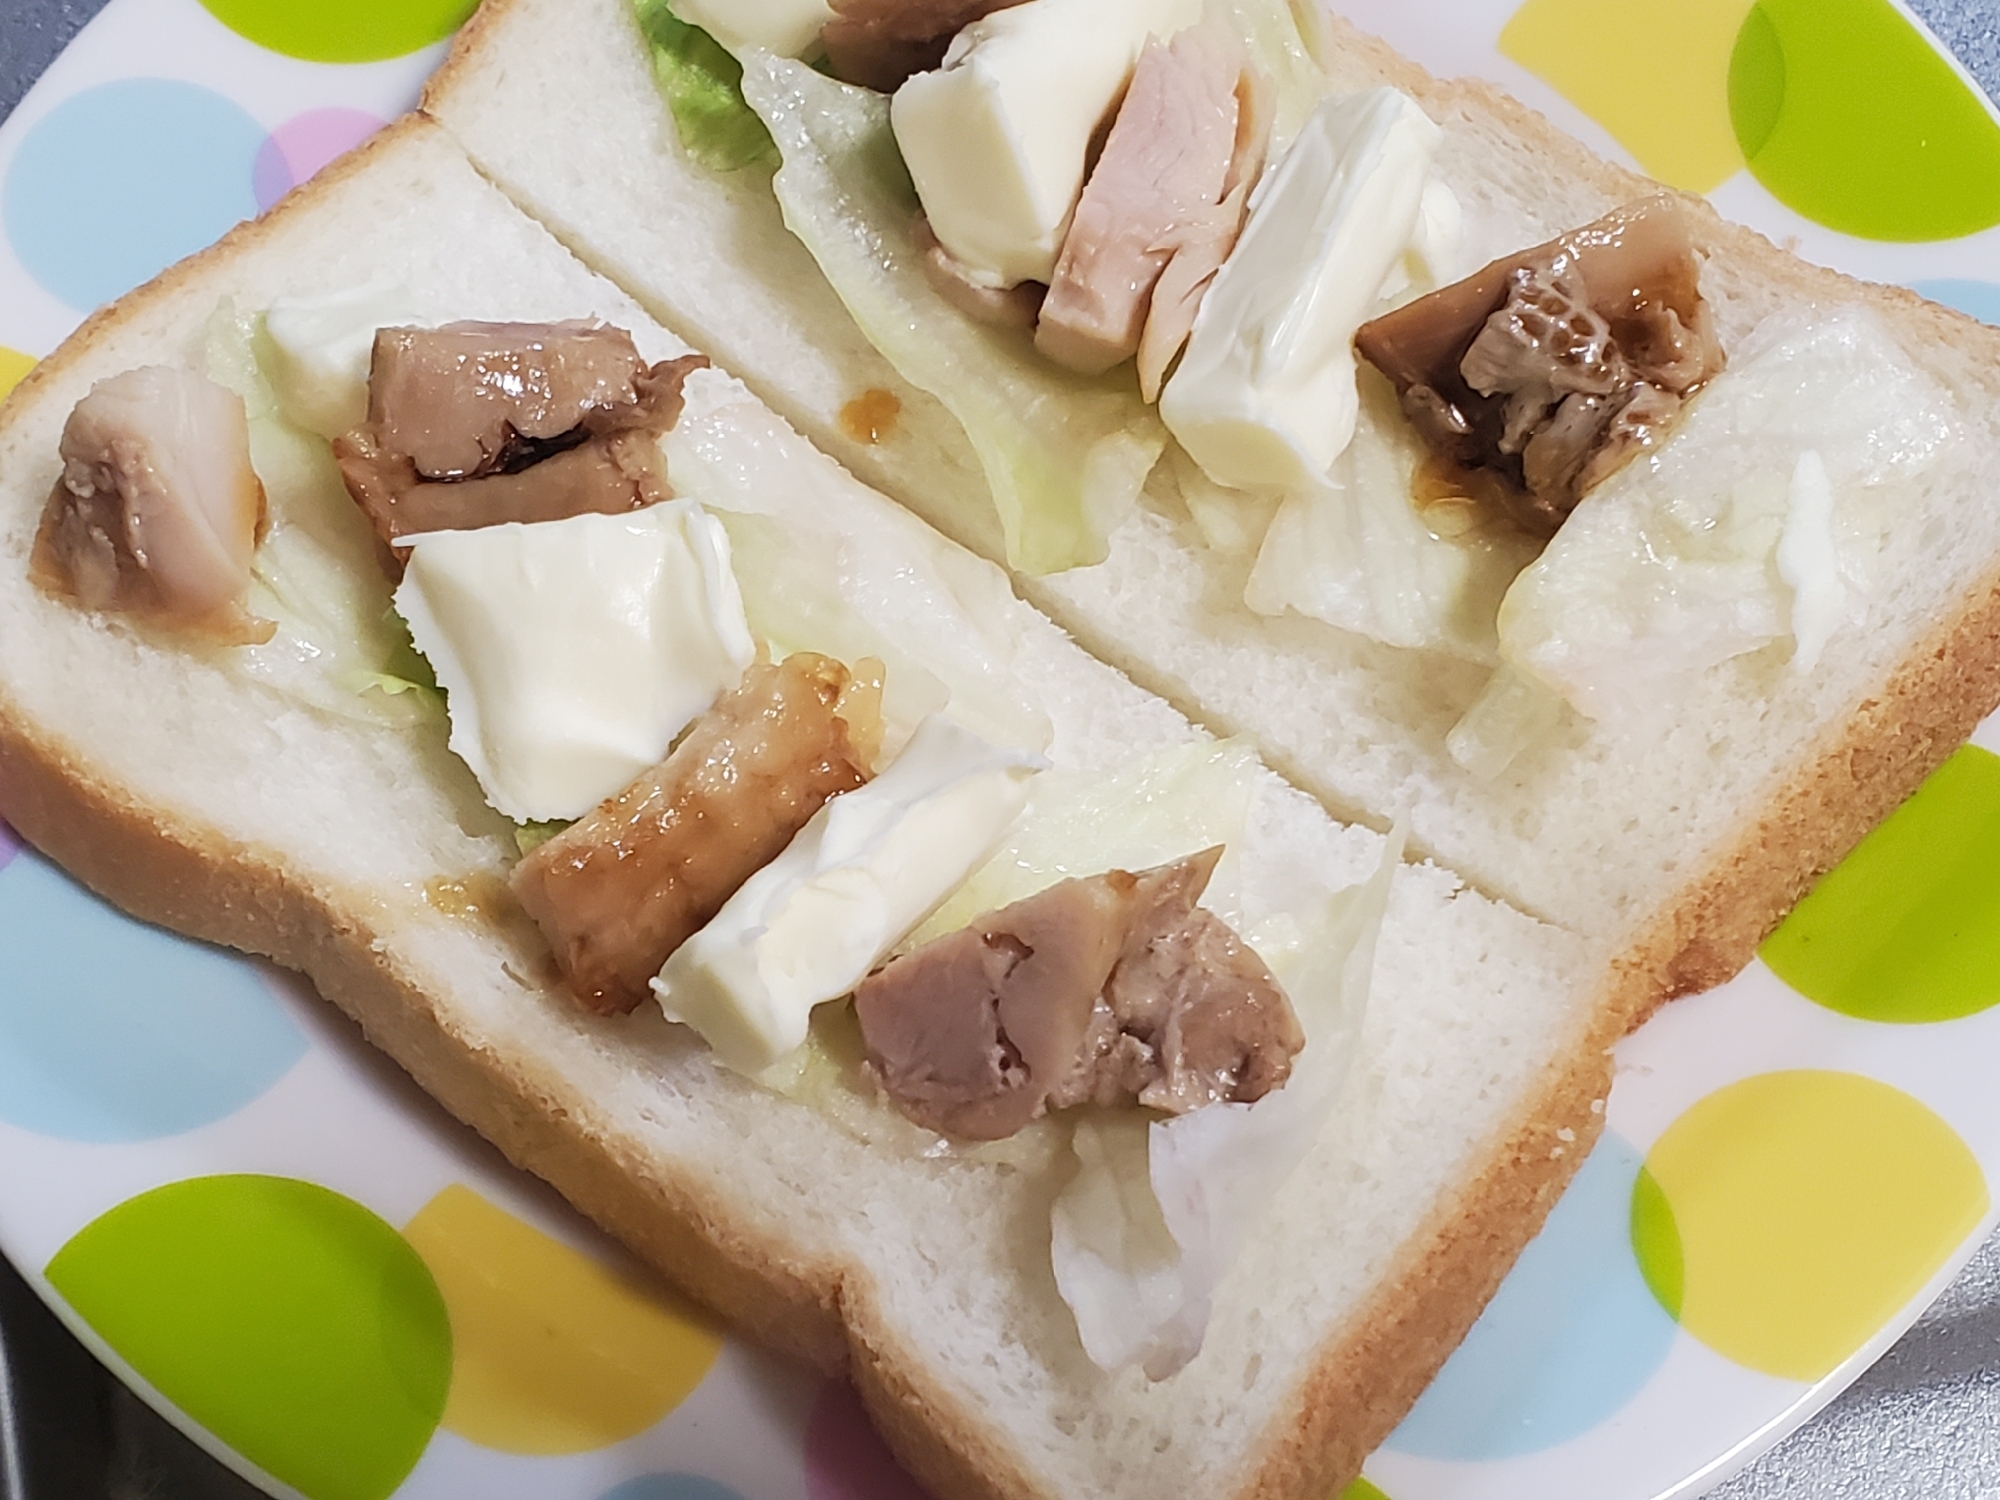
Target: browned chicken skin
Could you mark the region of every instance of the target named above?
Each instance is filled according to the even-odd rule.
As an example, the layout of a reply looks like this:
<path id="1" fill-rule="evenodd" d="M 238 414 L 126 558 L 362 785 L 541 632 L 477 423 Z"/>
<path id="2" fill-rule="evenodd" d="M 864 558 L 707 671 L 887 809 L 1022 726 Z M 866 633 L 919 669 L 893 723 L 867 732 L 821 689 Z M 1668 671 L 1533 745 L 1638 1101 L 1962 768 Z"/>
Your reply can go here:
<path id="1" fill-rule="evenodd" d="M 371 369 L 369 419 L 364 427 L 335 440 L 334 452 L 349 490 L 387 546 L 426 532 L 634 510 L 672 497 L 655 439 L 674 425 L 682 408 L 684 379 L 708 361 L 693 355 L 647 367 L 626 331 L 587 323 L 540 324 L 467 322 L 434 329 L 386 328 L 377 332 Z"/>
<path id="2" fill-rule="evenodd" d="M 72 411 L 59 444 L 64 468 L 45 509 L 32 564 L 38 582 L 87 606 L 181 627 L 228 645 L 268 641 L 275 627 L 245 613 L 242 602 L 267 513 L 264 490 L 250 462 L 247 414 L 241 397 L 201 375 L 172 367 L 144 367 L 101 381 Z"/>
<path id="3" fill-rule="evenodd" d="M 1222 851 L 1217 848 L 1138 874 L 1118 870 L 1062 882 L 944 936 L 874 972 L 856 991 L 855 1002 L 871 1075 L 904 1114 L 929 1128 L 978 1140 L 1008 1136 L 1047 1110 L 1083 1103 L 1138 1103 L 1177 1114 L 1212 1102 L 1251 1102 L 1284 1083 L 1305 1038 L 1289 1002 L 1266 966 L 1218 917 L 1195 905 Z"/>
<path id="4" fill-rule="evenodd" d="M 1687 398 L 1724 366 L 1709 310 L 1698 289 L 1699 254 L 1677 202 L 1663 195 L 1633 203 L 1541 246 L 1522 251 L 1363 326 L 1355 339 L 1360 353 L 1395 382 L 1405 413 L 1436 454 L 1465 473 L 1498 481 L 1473 489 L 1532 535 L 1551 536 L 1581 496 L 1639 453 L 1663 440 Z"/>
<path id="5" fill-rule="evenodd" d="M 867 782 L 879 729 L 880 671 L 852 673 L 839 661 L 800 652 L 775 665 L 758 663 L 693 726 L 664 762 L 524 858 L 511 877 L 514 892 L 548 938 L 569 987 L 584 1007 L 603 1014 L 627 1013 L 650 995 L 649 983 L 669 954 L 710 919 L 748 877 L 776 856 L 830 797 Z"/>

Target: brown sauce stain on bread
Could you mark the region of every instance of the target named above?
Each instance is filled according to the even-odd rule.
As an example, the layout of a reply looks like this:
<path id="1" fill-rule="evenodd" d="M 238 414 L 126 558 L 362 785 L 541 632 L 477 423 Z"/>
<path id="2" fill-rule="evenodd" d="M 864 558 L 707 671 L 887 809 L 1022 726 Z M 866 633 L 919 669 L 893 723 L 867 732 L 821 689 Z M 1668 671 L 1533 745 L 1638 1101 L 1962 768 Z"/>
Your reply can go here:
<path id="1" fill-rule="evenodd" d="M 893 438 L 901 411 L 901 401 L 893 392 L 879 388 L 871 388 L 847 403 L 839 412 L 839 423 L 844 433 L 856 442 L 873 446 Z"/>
<path id="2" fill-rule="evenodd" d="M 431 908 L 446 916 L 489 922 L 497 926 L 503 925 L 519 912 L 505 881 L 490 873 L 476 872 L 462 877 L 434 877 L 424 883 L 423 891 L 426 902 Z"/>

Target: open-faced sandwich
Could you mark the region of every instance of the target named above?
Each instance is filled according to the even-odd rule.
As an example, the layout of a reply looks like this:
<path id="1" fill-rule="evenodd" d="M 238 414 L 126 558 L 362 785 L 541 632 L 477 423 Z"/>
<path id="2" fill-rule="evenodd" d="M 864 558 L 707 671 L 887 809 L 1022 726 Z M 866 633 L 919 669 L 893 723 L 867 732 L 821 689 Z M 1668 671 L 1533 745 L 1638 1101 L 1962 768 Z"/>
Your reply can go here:
<path id="1" fill-rule="evenodd" d="M 495 0 L 471 24 L 425 106 L 256 223 L 97 316 L 9 398 L 0 433 L 0 813 L 94 887 L 140 915 L 298 967 L 440 1100 L 696 1296 L 771 1344 L 853 1377 L 896 1453 L 943 1496 L 1325 1496 L 1353 1475 L 1467 1329 L 1597 1133 L 1614 1040 L 1664 996 L 1726 976 L 1796 895 L 2000 699 L 1994 635 L 2000 344 L 1955 318 L 1809 269 L 1596 161 L 1486 90 L 1440 84 L 1284 0 L 1031 0 L 1019 6 Z"/>
<path id="2" fill-rule="evenodd" d="M 766 1341 L 853 1376 L 900 1454 L 946 1494 L 1151 1494 L 1185 1481 L 1302 1494 L 1357 1468 L 1469 1323 L 1592 1139 L 1609 1081 L 1604 976 L 1577 938 L 1495 902 L 1283 785 L 1242 741 L 1217 741 L 1083 651 L 1007 590 L 1003 575 L 849 477 L 506 202 L 435 124 L 413 117 L 261 221 L 96 318 L 9 399 L 0 440 L 5 500 L 0 782 L 10 823 L 133 912 L 298 967 L 446 1104 L 693 1292 Z"/>
<path id="3" fill-rule="evenodd" d="M 1603 941 L 1631 978 L 1630 1013 L 1731 975 L 1798 894 L 1957 744 L 2000 693 L 1991 641 L 2000 540 L 2000 333 L 1913 297 L 1804 265 L 1706 207 L 1602 161 L 1487 85 L 1436 81 L 1337 19 L 1289 1 L 909 6 L 826 0 L 754 7 L 506 0 L 483 11 L 426 101 L 497 184 L 848 466 L 1012 573 L 1016 587 L 1090 648 L 1215 730 L 1252 736 L 1272 763 L 1341 814 L 1380 825 L 1406 815 L 1413 846 L 1532 913 Z"/>

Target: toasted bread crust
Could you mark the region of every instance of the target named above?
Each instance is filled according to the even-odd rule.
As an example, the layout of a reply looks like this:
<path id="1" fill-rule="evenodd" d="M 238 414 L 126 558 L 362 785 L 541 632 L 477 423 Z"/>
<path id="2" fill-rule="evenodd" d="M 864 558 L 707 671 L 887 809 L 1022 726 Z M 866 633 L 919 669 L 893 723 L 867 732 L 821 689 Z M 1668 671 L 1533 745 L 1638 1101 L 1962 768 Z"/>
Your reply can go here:
<path id="1" fill-rule="evenodd" d="M 1669 999 L 1706 990 L 1735 976 L 1805 892 L 1920 785 L 2000 704 L 2000 569 L 1969 595 L 1959 616 L 1942 622 L 1878 687 L 1850 707 L 1801 765 L 1772 785 L 1761 816 L 1712 851 L 1672 898 L 1629 933 L 1614 966 L 1621 977 L 1608 998 L 1625 1031 L 1638 1027 Z M 2000 331 L 1892 285 L 1868 284 L 1791 256 L 1752 229 L 1725 221 L 1703 197 L 1677 194 L 1711 255 L 1804 303 L 1868 302 L 1889 319 L 1907 343 L 1956 347 L 2000 368 Z M 1469 110 L 1488 117 L 1550 162 L 1550 170 L 1620 201 L 1659 191 L 1659 184 L 1593 153 L 1525 104 L 1479 80 L 1437 80 L 1379 40 L 1334 17 L 1334 45 L 1351 50 L 1434 112 Z"/>
<path id="2" fill-rule="evenodd" d="M 1943 623 L 1874 693 L 1859 701 L 1802 769 L 1774 794 L 1762 816 L 1741 831 L 1673 905 L 1655 915 L 1616 962 L 1624 978 L 1617 991 L 1627 1028 L 1638 1026 L 1667 1000 L 1713 987 L 1738 973 L 1796 901 L 1955 751 L 2000 701 L 2000 572 L 1993 574 L 1958 618 Z"/>
<path id="3" fill-rule="evenodd" d="M 290 192 L 268 212 L 237 224 L 215 243 L 162 271 L 158 276 L 89 314 L 56 351 L 37 363 L 0 404 L 0 431 L 9 426 L 17 411 L 40 399 L 42 391 L 118 335 L 118 331 L 153 309 L 170 303 L 213 275 L 216 267 L 270 236 L 272 227 L 330 194 L 339 185 L 361 175 L 406 137 L 437 128 L 430 120 L 414 115 L 399 118 Z"/>
<path id="4" fill-rule="evenodd" d="M 1967 596 L 1962 613 L 1941 623 L 1877 688 L 1852 705 L 1799 767 L 1771 787 L 1761 815 L 1715 850 L 1670 899 L 1631 932 L 1614 965 L 1622 977 L 1610 1000 L 1627 1030 L 1638 1027 L 1667 1000 L 1713 987 L 1736 975 L 1806 890 L 1906 798 L 2000 705 L 2000 569 Z M 1961 348 L 1992 366 L 2000 366 L 2000 332 L 1898 286 L 1863 283 L 1789 255 L 1756 231 L 1725 221 L 1704 198 L 1678 194 L 1712 256 L 1805 304 L 1866 301 L 1888 318 L 1906 343 Z M 1491 117 L 1549 159 L 1552 171 L 1583 181 L 1619 201 L 1659 190 L 1659 184 L 1596 156 L 1533 110 L 1483 82 L 1433 79 L 1380 42 L 1336 21 L 1348 45 L 1433 110 L 1469 108 Z"/>
<path id="5" fill-rule="evenodd" d="M 1270 1425 L 1252 1466 L 1230 1493 L 1231 1500 L 1296 1500 L 1300 1497 L 1338 1495 L 1402 1418 L 1468 1332 L 1528 1241 L 1533 1239 L 1602 1130 L 1620 1021 L 1615 1007 L 1603 1006 L 1572 1050 L 1549 1065 L 1542 1088 L 1449 1200 L 1438 1203 L 1372 1297 L 1324 1347 L 1288 1402 L 1286 1416 Z M 1063 1500 L 1041 1488 L 973 1410 L 953 1404 L 923 1381 L 921 1365 L 868 1312 L 865 1300 L 849 1298 L 850 1376 L 898 1460 L 944 1500 Z"/>
<path id="6" fill-rule="evenodd" d="M 1309 1493 L 1331 1473 L 1350 1479 L 1405 1415 L 1470 1329 L 1529 1240 L 1535 1236 L 1602 1131 L 1612 1079 L 1612 1046 L 1620 1035 L 1613 1012 L 1601 1008 L 1569 1053 L 1550 1064 L 1541 1096 L 1521 1112 L 1479 1172 L 1463 1184 L 1454 1199 L 1437 1205 L 1423 1235 L 1423 1249 L 1389 1275 L 1353 1329 L 1326 1352 L 1312 1378 L 1299 1393 L 1293 1428 L 1279 1438 L 1239 1500 L 1264 1500 Z"/>
<path id="7" fill-rule="evenodd" d="M 144 920 L 271 959 L 306 976 L 433 1097 L 522 1168 L 537 1173 L 681 1289 L 760 1342 L 833 1374 L 848 1372 L 895 1453 L 945 1500 L 1018 1500 L 1044 1492 L 976 1411 L 955 1405 L 880 1313 L 860 1268 L 786 1261 L 720 1194 L 632 1162 L 533 1095 L 517 1069 L 456 1033 L 383 942 L 378 898 L 367 892 L 321 888 L 295 879 L 281 850 L 245 847 L 166 808 L 146 805 L 95 769 L 90 752 L 33 723 L 0 691 L 0 810 L 23 836 L 102 896 Z M 1323 1352 L 1238 1492 L 1245 1497 L 1298 1496 L 1351 1476 L 1464 1334 L 1587 1150 L 1609 1082 L 1606 1046 L 1595 1039 L 1551 1070 L 1548 1084 L 1453 1202 L 1439 1205 L 1372 1302 Z M 98 314 L 27 380 L 9 411 L 24 410 L 71 368 L 157 304 L 170 300 L 367 164 L 389 142 L 381 137 L 257 221 Z M 391 126 L 389 139 L 437 128 L 414 117 Z M 1560 1130 L 1574 1131 L 1578 1143 L 1557 1149 Z"/>
<path id="8" fill-rule="evenodd" d="M 946 1500 L 1022 1500 L 1045 1492 L 978 1413 L 934 1388 L 920 1359 L 880 1311 L 863 1267 L 786 1259 L 728 1199 L 694 1178 L 630 1160 L 541 1097 L 517 1066 L 461 1036 L 383 940 L 388 917 L 374 892 L 328 888 L 298 878 L 281 849 L 248 847 L 167 807 L 147 805 L 99 770 L 89 751 L 34 722 L 0 688 L 0 810 L 20 834 L 94 891 L 141 919 L 266 958 L 303 974 L 427 1092 L 520 1167 L 540 1175 L 679 1288 L 763 1344 L 834 1374 L 848 1373 L 897 1456 Z M 1369 1307 L 1325 1349 L 1239 1492 L 1245 1496 L 1299 1496 L 1352 1474 L 1455 1345 L 1549 1208 L 1584 1150 L 1545 1145 L 1563 1128 L 1587 1143 L 1609 1078 L 1604 1047 L 1593 1044 L 1561 1064 L 1454 1203 L 1440 1205 Z M 29 375 L 0 416 L 2 429 L 149 312 L 185 295 L 410 136 L 439 130 L 427 117 L 408 116 L 289 196 L 275 210 L 90 317 L 75 336 Z"/>
<path id="9" fill-rule="evenodd" d="M 497 1146 L 517 1166 L 541 1176 L 686 1292 L 773 1348 L 835 1374 L 845 1368 L 846 1344 L 841 1328 L 842 1274 L 835 1266 L 789 1263 L 773 1254 L 725 1196 L 704 1190 L 696 1180 L 638 1171 L 561 1112 L 540 1106 L 506 1058 L 473 1046 L 450 1028 L 430 998 L 400 969 L 377 927 L 380 903 L 367 893 L 316 889 L 296 881 L 280 851 L 244 847 L 162 809 L 141 804 L 93 772 L 87 753 L 43 732 L 0 703 L 0 810 L 22 836 L 98 894 L 142 920 L 272 960 L 303 974 L 452 1114 Z"/>
<path id="10" fill-rule="evenodd" d="M 538 1107 L 504 1059 L 465 1045 L 378 943 L 368 895 L 310 890 L 290 878 L 279 852 L 248 849 L 129 797 L 91 772 L 88 755 L 0 710 L 0 807 L 17 831 L 93 890 L 138 918 L 269 959 L 305 975 L 435 1099 L 521 1168 L 539 1175 L 679 1288 L 767 1347 L 851 1379 L 896 1456 L 944 1500 L 1050 1500 L 975 1411 L 957 1405 L 925 1380 L 923 1366 L 876 1310 L 866 1279 L 838 1266 L 788 1264 L 738 1222 L 729 1202 L 652 1170 L 638 1171 L 562 1114 Z M 1325 1347 L 1235 1500 L 1336 1493 L 1394 1426 L 1470 1327 L 1593 1143 L 1602 1123 L 1619 1012 L 1602 1006 L 1594 1029 L 1548 1070 L 1547 1083 L 1452 1201 L 1439 1204 L 1369 1304 Z"/>
<path id="11" fill-rule="evenodd" d="M 839 1267 L 793 1264 L 771 1254 L 753 1226 L 727 1199 L 695 1182 L 636 1172 L 600 1141 L 523 1095 L 521 1078 L 500 1058 L 467 1044 L 379 941 L 377 899 L 365 892 L 313 888 L 295 879 L 281 850 L 245 847 L 166 808 L 145 806 L 95 770 L 90 753 L 33 723 L 0 686 L 0 813 L 26 839 L 98 894 L 142 920 L 272 960 L 307 977 L 431 1095 L 523 1169 L 537 1173 L 686 1292 L 767 1345 L 834 1374 L 846 1368 Z M 0 407 L 0 431 L 132 323 L 208 281 L 218 269 L 361 174 L 408 137 L 444 134 L 428 117 L 403 117 L 289 194 L 266 215 L 238 225 L 213 245 L 91 315 L 58 350 L 34 367 Z"/>

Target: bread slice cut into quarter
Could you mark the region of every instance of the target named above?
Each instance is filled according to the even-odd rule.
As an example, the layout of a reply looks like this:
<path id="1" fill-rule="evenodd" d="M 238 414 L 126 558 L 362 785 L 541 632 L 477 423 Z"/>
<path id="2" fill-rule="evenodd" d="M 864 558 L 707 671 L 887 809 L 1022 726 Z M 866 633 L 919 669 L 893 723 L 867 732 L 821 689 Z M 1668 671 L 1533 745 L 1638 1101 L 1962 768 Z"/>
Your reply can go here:
<path id="1" fill-rule="evenodd" d="M 67 414 L 96 381 L 143 364 L 215 368 L 273 302 L 389 286 L 423 320 L 597 318 L 629 330 L 653 360 L 686 347 L 488 184 L 447 133 L 419 115 L 400 122 L 260 220 L 96 316 L 19 387 L 0 412 L 0 809 L 27 838 L 129 912 L 299 969 L 448 1108 L 749 1334 L 854 1380 L 899 1455 L 944 1496 L 1323 1495 L 1353 1474 L 1461 1337 L 1596 1135 L 1622 1015 L 1590 943 L 1472 890 L 1436 864 L 1408 864 L 1394 877 L 1362 1048 L 1333 1120 L 1220 1289 L 1204 1350 L 1170 1381 L 1102 1372 L 1085 1357 L 1049 1270 L 1048 1212 L 1062 1127 L 1044 1121 L 1003 1156 L 926 1157 L 804 1106 L 720 1067 L 696 1037 L 647 1008 L 622 1020 L 588 1016 L 554 988 L 539 938 L 503 900 L 437 900 L 438 891 L 493 891 L 516 857 L 515 828 L 486 806 L 433 709 L 385 710 L 346 678 L 283 649 L 291 635 L 375 623 L 386 593 L 366 531 L 305 437 L 260 450 L 277 545 L 314 562 L 319 613 L 284 623 L 272 649 L 204 646 L 52 599 L 29 581 L 29 558 Z M 1206 736 L 1011 595 L 1002 574 L 845 475 L 719 372 L 704 372 L 667 450 L 735 430 L 799 475 L 799 486 L 746 501 L 778 526 L 851 528 L 926 593 L 940 638 L 990 640 L 1017 688 L 1051 720 L 1055 766 L 1093 774 Z M 1260 769 L 1238 867 L 1244 891 L 1356 884 L 1380 861 L 1382 835 L 1330 819 L 1314 801 Z"/>
<path id="2" fill-rule="evenodd" d="M 1691 199 L 1683 203 L 1707 257 L 1700 279 L 1732 361 L 1774 318 L 1805 329 L 1858 310 L 1950 410 L 1956 433 L 1938 461 L 1873 485 L 1867 500 L 1889 517 L 1836 630 L 1812 670 L 1795 670 L 1788 640 L 1670 680 L 1643 712 L 1567 717 L 1496 776 L 1472 774 L 1452 758 L 1446 737 L 1485 688 L 1492 664 L 1436 650 L 1385 645 L 1297 613 L 1259 614 L 1242 604 L 1252 557 L 1213 546 L 1193 519 L 1172 463 L 1162 463 L 1100 563 L 1039 576 L 1017 572 L 1015 586 L 1085 645 L 1216 732 L 1252 735 L 1271 763 L 1342 816 L 1378 825 L 1404 813 L 1417 846 L 1484 890 L 1599 943 L 1626 978 L 1622 1006 L 1634 1023 L 1664 998 L 1732 975 L 1808 884 L 1916 786 L 2000 698 L 2000 333 L 1892 288 L 1867 286 L 1800 262 Z M 1003 538 L 977 457 L 954 418 L 874 353 L 800 244 L 784 234 L 767 167 L 712 173 L 684 151 L 658 91 L 629 0 L 491 0 L 431 85 L 425 102 L 486 174 L 587 260 L 745 381 L 816 443 L 973 550 L 1002 559 Z M 1486 84 L 1437 81 L 1336 18 L 1322 55 L 1331 91 L 1390 84 L 1413 96 L 1444 132 L 1435 169 L 1464 212 L 1463 270 L 1580 225 L 1658 187 L 1598 158 Z M 891 392 L 900 415 L 886 437 L 843 422 L 843 410 L 872 391 Z M 1687 481 L 1697 511 L 1741 477 L 1721 470 Z M 1723 400 L 1727 371 L 1698 400 Z"/>

